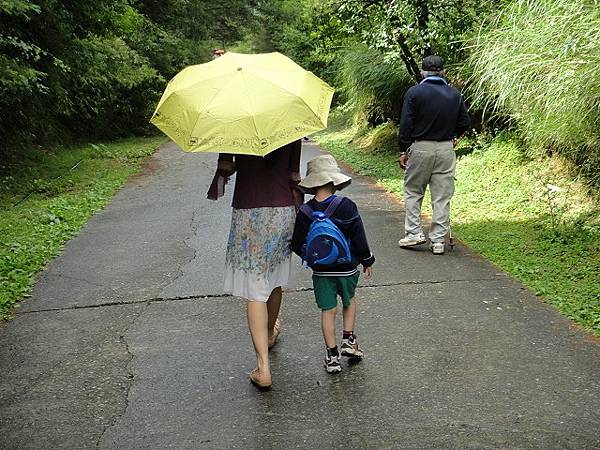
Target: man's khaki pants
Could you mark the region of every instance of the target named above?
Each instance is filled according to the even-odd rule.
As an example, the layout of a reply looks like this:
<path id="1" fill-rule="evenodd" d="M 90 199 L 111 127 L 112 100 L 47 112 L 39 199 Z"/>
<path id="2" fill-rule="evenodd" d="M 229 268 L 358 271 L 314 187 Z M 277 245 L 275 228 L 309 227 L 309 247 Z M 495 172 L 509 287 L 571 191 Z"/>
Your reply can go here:
<path id="1" fill-rule="evenodd" d="M 454 192 L 454 181 L 456 161 L 452 141 L 415 141 L 410 147 L 408 160 L 404 178 L 404 199 L 406 211 L 405 222 L 405 234 L 422 234 L 421 217 L 421 207 L 426 187 L 429 185 L 431 195 L 433 215 L 429 235 L 430 242 L 444 242 L 449 230 L 449 223 L 450 201 Z"/>

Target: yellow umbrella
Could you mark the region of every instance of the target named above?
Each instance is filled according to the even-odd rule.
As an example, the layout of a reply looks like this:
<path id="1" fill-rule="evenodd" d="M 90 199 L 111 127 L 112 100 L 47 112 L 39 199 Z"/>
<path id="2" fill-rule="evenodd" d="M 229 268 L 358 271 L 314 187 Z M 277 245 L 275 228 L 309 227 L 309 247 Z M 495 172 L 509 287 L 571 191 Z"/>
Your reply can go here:
<path id="1" fill-rule="evenodd" d="M 252 54 L 241 54 L 229 52 L 210 62 L 185 68 L 170 81 L 151 119 L 152 122 L 183 149 L 192 152 L 219 152 L 241 154 L 264 155 L 281 146 L 327 127 L 327 119 L 333 92 L 333 88 L 280 53 Z"/>

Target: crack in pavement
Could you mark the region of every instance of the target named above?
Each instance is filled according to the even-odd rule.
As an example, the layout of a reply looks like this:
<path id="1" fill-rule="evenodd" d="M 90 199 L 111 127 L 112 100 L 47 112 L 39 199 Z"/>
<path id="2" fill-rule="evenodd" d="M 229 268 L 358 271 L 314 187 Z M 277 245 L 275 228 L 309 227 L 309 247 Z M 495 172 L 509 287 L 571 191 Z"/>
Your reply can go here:
<path id="1" fill-rule="evenodd" d="M 155 303 L 172 302 L 178 301 L 221 298 L 233 297 L 231 294 L 198 294 L 194 295 L 167 297 L 156 297 L 148 299 L 142 299 L 122 301 L 112 301 L 90 305 L 77 305 L 60 308 L 50 308 L 16 312 L 16 315 L 20 315 L 61 311 L 69 311 L 83 309 L 91 309 L 116 306 L 120 306 L 146 303 L 148 305 Z M 442 280 L 429 280 L 398 282 L 382 283 L 370 285 L 359 285 L 356 289 L 372 289 L 399 286 L 422 285 L 432 285 L 449 283 L 478 282 L 493 281 L 498 279 L 502 275 L 489 278 L 458 279 Z M 315 290 L 311 287 L 302 287 L 293 289 L 284 289 L 285 293 L 304 292 L 309 292 Z"/>
<path id="2" fill-rule="evenodd" d="M 128 343 L 125 337 L 128 332 L 145 313 L 148 309 L 146 304 L 146 308 L 137 315 L 119 336 L 119 341 L 125 348 L 126 353 L 130 356 L 125 366 L 125 370 L 128 372 L 126 377 L 127 377 L 126 389 L 124 394 L 125 398 L 125 404 L 120 413 L 116 414 L 106 426 L 105 426 L 97 440 L 96 444 L 96 448 L 99 449 L 102 441 L 107 431 L 114 426 L 115 426 L 119 419 L 125 415 L 130 405 L 129 398 L 132 386 L 133 386 L 135 374 L 130 368 L 131 362 L 133 361 L 134 355 L 131 351 Z"/>
<path id="3" fill-rule="evenodd" d="M 73 276 L 58 272 L 59 273 L 49 273 L 44 276 L 61 278 L 65 278 L 73 281 L 77 281 L 88 284 L 94 286 L 103 288 L 107 287 L 102 284 L 90 281 L 86 279 Z M 110 289 L 113 290 L 115 289 Z"/>
<path id="4" fill-rule="evenodd" d="M 194 242 L 197 237 L 197 233 L 200 226 L 197 216 L 203 206 L 199 205 L 193 210 L 190 220 L 189 227 L 191 232 L 190 235 L 183 239 L 184 244 L 193 251 L 193 253 L 189 260 L 182 264 L 179 264 L 178 269 L 179 274 L 165 285 L 161 287 L 161 291 L 165 290 L 176 283 L 179 279 L 185 276 L 185 272 L 184 267 L 186 266 L 196 259 L 198 252 L 198 248 L 194 246 Z"/>

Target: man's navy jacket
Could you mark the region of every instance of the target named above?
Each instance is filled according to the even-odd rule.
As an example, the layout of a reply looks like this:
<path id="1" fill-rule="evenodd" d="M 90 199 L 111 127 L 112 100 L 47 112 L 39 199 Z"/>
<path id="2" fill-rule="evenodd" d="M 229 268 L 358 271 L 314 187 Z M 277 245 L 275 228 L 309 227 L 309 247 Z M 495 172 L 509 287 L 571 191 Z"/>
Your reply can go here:
<path id="1" fill-rule="evenodd" d="M 408 89 L 405 95 L 401 116 L 399 136 L 399 143 L 401 152 L 405 152 L 415 140 L 443 141 L 451 140 L 463 134 L 470 127 L 470 119 L 462 96 L 458 90 L 448 84 L 442 77 L 428 77 L 419 84 Z"/>

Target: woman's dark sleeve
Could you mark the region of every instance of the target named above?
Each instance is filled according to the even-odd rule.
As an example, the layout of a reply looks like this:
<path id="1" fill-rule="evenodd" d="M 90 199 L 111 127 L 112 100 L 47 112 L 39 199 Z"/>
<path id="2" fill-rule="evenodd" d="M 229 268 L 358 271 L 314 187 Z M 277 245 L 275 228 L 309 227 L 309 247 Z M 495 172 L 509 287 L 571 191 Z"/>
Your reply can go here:
<path id="1" fill-rule="evenodd" d="M 298 140 L 289 144 L 291 146 L 288 171 L 289 169 L 289 184 L 291 189 L 295 207 L 297 210 L 304 201 L 304 194 L 298 187 L 298 185 L 301 180 L 300 168 L 301 150 L 301 140 Z"/>
<path id="2" fill-rule="evenodd" d="M 229 161 L 233 162 L 234 160 L 234 154 L 223 153 L 219 153 L 218 160 L 219 161 Z"/>
<path id="3" fill-rule="evenodd" d="M 234 155 L 225 153 L 219 153 L 217 165 L 217 171 L 223 176 L 228 177 L 232 175 L 236 171 Z"/>
<path id="4" fill-rule="evenodd" d="M 301 139 L 288 144 L 291 146 L 291 150 L 289 163 L 289 171 L 294 174 L 299 174 L 300 170 L 301 150 L 302 141 Z"/>
<path id="5" fill-rule="evenodd" d="M 413 88 L 411 87 L 406 93 L 404 97 L 400 120 L 398 138 L 399 147 L 401 152 L 406 152 L 412 143 L 413 139 L 412 135 L 414 127 L 415 113 L 416 115 L 414 101 Z"/>

